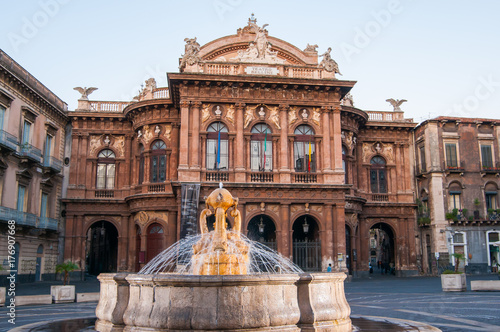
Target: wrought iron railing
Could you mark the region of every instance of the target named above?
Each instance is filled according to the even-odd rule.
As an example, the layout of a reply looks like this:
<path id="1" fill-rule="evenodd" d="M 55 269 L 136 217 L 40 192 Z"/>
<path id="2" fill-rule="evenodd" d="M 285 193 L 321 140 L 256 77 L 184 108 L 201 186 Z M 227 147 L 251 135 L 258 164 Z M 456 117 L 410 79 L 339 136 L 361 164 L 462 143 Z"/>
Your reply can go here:
<path id="1" fill-rule="evenodd" d="M 60 172 L 62 169 L 62 161 L 54 157 L 50 156 L 44 156 L 43 164 L 41 164 L 45 167 L 50 168 L 57 172 Z"/>
<path id="2" fill-rule="evenodd" d="M 3 130 L 0 130 L 0 144 L 14 151 L 18 150 L 17 149 L 18 143 L 19 145 L 17 138 L 13 135 Z"/>
<path id="3" fill-rule="evenodd" d="M 34 214 L 6 207 L 0 206 L 0 220 L 8 221 L 11 220 L 15 220 L 16 224 L 17 225 L 32 226 L 41 229 L 58 230 L 58 220 L 53 218 L 43 217 L 39 217 Z"/>
<path id="4" fill-rule="evenodd" d="M 28 158 L 33 160 L 40 163 L 42 155 L 41 150 L 35 147 L 28 143 L 24 143 L 20 145 L 20 155 Z"/>

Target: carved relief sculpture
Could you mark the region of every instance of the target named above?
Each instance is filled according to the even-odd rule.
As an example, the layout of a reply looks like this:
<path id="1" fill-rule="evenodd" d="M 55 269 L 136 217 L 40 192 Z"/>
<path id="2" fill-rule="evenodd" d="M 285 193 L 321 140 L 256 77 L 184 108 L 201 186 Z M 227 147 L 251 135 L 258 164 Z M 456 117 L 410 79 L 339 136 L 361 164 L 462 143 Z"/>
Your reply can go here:
<path id="1" fill-rule="evenodd" d="M 288 122 L 290 127 L 294 122 L 296 122 L 298 118 L 296 113 L 297 111 L 296 107 L 290 107 L 290 109 L 288 113 Z"/>
<path id="2" fill-rule="evenodd" d="M 244 128 L 247 128 L 250 123 L 255 119 L 255 117 L 254 113 L 255 107 L 253 108 L 247 108 L 247 110 L 245 112 L 245 119 Z"/>
<path id="3" fill-rule="evenodd" d="M 159 125 L 157 125 L 156 124 L 155 129 L 154 131 L 156 136 L 158 137 L 161 131 L 161 130 Z"/>
<path id="4" fill-rule="evenodd" d="M 166 125 L 165 128 L 164 134 L 163 134 L 166 139 L 170 141 L 171 137 L 172 125 L 168 124 L 170 125 Z"/>
<path id="5" fill-rule="evenodd" d="M 388 160 L 393 161 L 394 161 L 394 156 L 393 145 L 389 143 L 390 144 L 383 144 L 383 147 L 384 153 Z"/>
<path id="6" fill-rule="evenodd" d="M 353 146 L 353 132 L 348 131 L 346 135 L 345 136 L 345 143 L 350 152 L 351 151 Z"/>
<path id="7" fill-rule="evenodd" d="M 279 112 L 278 107 L 274 107 L 270 109 L 270 113 L 269 120 L 279 129 L 281 129 L 280 125 Z"/>
<path id="8" fill-rule="evenodd" d="M 206 122 L 210 117 L 210 110 L 211 104 L 203 104 L 202 107 L 202 123 Z"/>
<path id="9" fill-rule="evenodd" d="M 101 145 L 100 138 L 103 136 L 99 135 L 91 135 L 90 138 L 89 151 L 89 155 L 93 156 Z"/>
<path id="10" fill-rule="evenodd" d="M 314 108 L 312 114 L 311 120 L 317 125 L 320 126 L 320 121 L 321 113 L 319 108 Z"/>
<path id="11" fill-rule="evenodd" d="M 324 58 L 322 60 L 319 65 L 319 66 L 324 68 L 326 71 L 331 72 L 337 73 L 340 75 L 342 75 L 339 70 L 338 65 L 331 57 L 330 53 L 332 49 L 329 47 L 326 52 L 319 56 Z"/>
<path id="12" fill-rule="evenodd" d="M 226 113 L 226 119 L 230 121 L 230 122 L 234 124 L 234 115 L 235 109 L 234 105 L 230 105 Z"/>
<path id="13" fill-rule="evenodd" d="M 143 128 L 144 132 L 143 136 L 143 140 L 145 144 L 149 144 L 149 143 L 153 137 L 153 134 L 149 127 L 149 125 L 145 125 Z"/>
<path id="14" fill-rule="evenodd" d="M 125 136 L 121 135 L 123 136 L 115 136 L 113 147 L 117 150 L 120 157 L 123 157 L 124 155 L 125 143 Z"/>

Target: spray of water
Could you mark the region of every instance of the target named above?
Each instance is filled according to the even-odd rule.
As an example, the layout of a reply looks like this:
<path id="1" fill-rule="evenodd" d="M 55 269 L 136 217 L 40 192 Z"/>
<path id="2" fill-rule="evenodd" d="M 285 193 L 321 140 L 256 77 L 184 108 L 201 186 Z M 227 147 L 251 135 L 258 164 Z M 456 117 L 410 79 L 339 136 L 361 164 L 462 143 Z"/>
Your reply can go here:
<path id="1" fill-rule="evenodd" d="M 191 275 L 198 268 L 193 265 L 191 258 L 193 255 L 193 246 L 201 239 L 201 235 L 198 235 L 185 238 L 177 242 L 159 254 L 148 263 L 140 270 L 139 274 L 147 274 L 170 273 Z M 264 273 L 279 274 L 300 273 L 304 272 L 299 267 L 289 260 L 270 248 L 258 242 L 250 240 L 245 235 L 240 235 L 241 239 L 249 246 L 249 260 L 247 268 L 247 274 L 260 274 Z M 228 252 L 235 253 L 239 250 L 235 242 L 228 235 Z M 209 245 L 203 255 L 217 255 L 218 251 L 212 251 Z"/>

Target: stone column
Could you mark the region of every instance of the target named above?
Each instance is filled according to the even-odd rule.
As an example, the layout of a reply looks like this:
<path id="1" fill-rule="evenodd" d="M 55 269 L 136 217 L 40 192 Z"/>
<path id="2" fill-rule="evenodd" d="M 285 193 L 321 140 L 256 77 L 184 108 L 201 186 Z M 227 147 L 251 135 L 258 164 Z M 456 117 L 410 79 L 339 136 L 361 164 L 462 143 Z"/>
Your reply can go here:
<path id="1" fill-rule="evenodd" d="M 289 109 L 289 105 L 283 105 L 285 104 L 279 106 L 280 114 L 280 124 L 281 128 L 280 135 L 280 164 L 278 168 L 280 175 L 280 183 L 291 183 L 291 178 L 288 151 L 289 153 L 288 136 L 288 120 L 287 113 Z"/>
<path id="2" fill-rule="evenodd" d="M 280 204 L 281 211 L 280 216 L 281 222 L 279 223 L 280 227 L 280 236 L 281 234 L 278 251 L 285 257 L 291 257 L 292 253 L 290 238 L 291 227 L 290 224 L 290 204 Z"/>
<path id="3" fill-rule="evenodd" d="M 179 139 L 180 141 L 179 135 L 179 131 L 180 125 L 177 123 L 173 123 L 172 126 L 171 140 L 172 148 L 172 159 L 170 160 L 171 164 L 172 167 L 169 167 L 170 172 L 170 176 L 169 178 L 173 180 L 177 180 L 178 176 L 177 175 L 177 167 L 179 159 L 179 145 L 180 147 Z"/>
<path id="4" fill-rule="evenodd" d="M 200 129 L 200 112 L 201 102 L 191 102 L 192 122 L 191 140 L 190 151 L 191 160 L 190 167 L 191 169 L 200 170 L 200 164 L 199 160 L 200 152 L 199 145 L 200 147 L 200 139 L 199 135 Z"/>
<path id="5" fill-rule="evenodd" d="M 333 130 L 332 134 L 333 138 L 333 156 L 334 164 L 333 162 L 334 174 L 330 179 L 335 183 L 344 183 L 344 171 L 342 165 L 342 149 L 341 126 L 341 113 L 339 105 L 335 105 L 332 112 L 333 120 Z"/>
<path id="6" fill-rule="evenodd" d="M 180 115 L 181 121 L 180 125 L 179 146 L 179 162 L 178 171 L 179 181 L 184 181 L 188 178 L 188 174 L 186 172 L 189 166 L 188 162 L 189 146 L 189 109 L 190 101 L 180 101 Z"/>
<path id="7" fill-rule="evenodd" d="M 322 154 L 323 158 L 322 163 L 322 169 L 324 176 L 324 184 L 333 183 L 333 178 L 332 176 L 333 172 L 331 166 L 331 148 L 330 123 L 330 108 L 326 107 L 322 107 L 321 110 L 323 117 L 322 116 L 323 134 L 323 148 Z"/>
<path id="8" fill-rule="evenodd" d="M 136 248 L 136 230 L 133 215 L 129 215 L 131 216 L 128 219 L 128 244 L 129 242 L 128 248 L 127 261 L 128 259 L 127 265 L 128 271 L 135 271 L 135 264 L 138 259 L 138 256 L 137 258 L 139 248 Z"/>
<path id="9" fill-rule="evenodd" d="M 118 241 L 117 264 L 117 271 L 120 272 L 126 270 L 127 262 L 127 248 L 129 247 L 128 240 L 128 220 L 127 222 L 128 217 L 122 215 L 120 220 Z"/>
<path id="10" fill-rule="evenodd" d="M 333 208 L 332 204 L 327 204 L 324 206 L 325 220 L 324 226 L 325 230 L 325 237 L 322 243 L 326 243 L 322 248 L 322 257 L 325 257 L 333 262 L 335 261 L 334 235 L 334 221 L 332 216 Z M 322 266 L 322 270 L 326 268 L 327 264 L 326 266 Z M 323 261 L 322 261 L 322 263 L 328 263 Z"/>
<path id="11" fill-rule="evenodd" d="M 68 260 L 75 261 L 77 257 L 75 255 L 73 248 L 74 234 L 75 220 L 75 216 L 73 215 L 68 215 L 66 219 L 65 235 L 64 250 L 64 261 Z"/>
<path id="12" fill-rule="evenodd" d="M 236 130 L 235 153 L 235 157 L 234 161 L 235 169 L 235 182 L 246 182 L 244 159 L 245 148 L 244 141 L 244 115 L 245 103 L 239 103 L 235 105 L 236 107 Z"/>
<path id="13" fill-rule="evenodd" d="M 336 257 L 334 261 L 337 261 L 337 266 L 340 272 L 348 272 L 346 266 L 345 260 L 346 252 L 345 227 L 345 202 L 340 202 L 335 204 L 334 211 L 334 242 L 336 246 L 336 250 L 337 255 L 342 254 L 344 260 L 338 261 Z"/>

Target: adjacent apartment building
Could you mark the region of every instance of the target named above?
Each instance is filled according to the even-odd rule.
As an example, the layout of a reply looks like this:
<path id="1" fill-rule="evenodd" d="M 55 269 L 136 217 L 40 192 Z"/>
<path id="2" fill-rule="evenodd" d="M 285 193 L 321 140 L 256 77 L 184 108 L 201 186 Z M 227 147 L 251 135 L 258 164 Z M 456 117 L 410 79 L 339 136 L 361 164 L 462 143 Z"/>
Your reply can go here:
<path id="1" fill-rule="evenodd" d="M 478 273 L 495 272 L 499 261 L 500 212 L 498 191 L 500 187 L 500 120 L 473 118 L 438 117 L 424 122 L 415 127 L 416 183 L 418 191 L 418 211 L 417 220 L 420 230 L 423 251 L 422 264 L 424 272 L 437 271 L 450 264 L 449 253 L 462 253 L 466 255 L 465 268 L 468 273 Z"/>
<path id="2" fill-rule="evenodd" d="M 55 273 L 55 266 L 62 257 L 61 239 L 64 229 L 61 214 L 61 198 L 63 194 L 64 155 L 68 121 L 67 105 L 46 87 L 4 52 L 0 49 L 0 258 L 3 269 L 0 274 L 6 274 L 8 270 L 15 270 L 18 274 L 18 281 L 23 282 L 54 279 Z M 15 232 L 8 235 L 8 225 L 15 223 Z M 9 255 L 8 250 L 15 249 L 15 255 Z"/>

